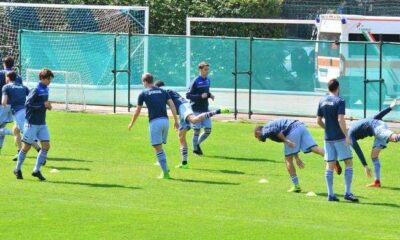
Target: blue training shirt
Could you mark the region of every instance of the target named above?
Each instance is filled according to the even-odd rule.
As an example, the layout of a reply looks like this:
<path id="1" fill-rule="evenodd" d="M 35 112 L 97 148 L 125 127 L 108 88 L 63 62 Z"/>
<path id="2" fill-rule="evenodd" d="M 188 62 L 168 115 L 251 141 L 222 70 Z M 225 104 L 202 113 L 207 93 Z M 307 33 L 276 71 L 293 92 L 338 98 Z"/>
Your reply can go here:
<path id="1" fill-rule="evenodd" d="M 44 103 L 48 101 L 49 95 L 49 90 L 47 86 L 39 82 L 38 85 L 29 92 L 25 105 L 26 109 L 26 119 L 29 124 L 36 125 L 45 125 L 46 123 L 46 113 L 47 109 L 45 107 Z"/>
<path id="2" fill-rule="evenodd" d="M 283 142 L 278 136 L 279 133 L 282 133 L 285 137 L 289 135 L 290 134 L 292 130 L 299 126 L 304 125 L 303 123 L 297 120 L 287 119 L 281 118 L 283 119 L 279 119 L 273 120 L 269 122 L 263 127 L 262 132 L 262 140 L 264 141 L 268 138 L 269 138 L 273 141 L 278 142 Z"/>
<path id="3" fill-rule="evenodd" d="M 179 114 L 179 108 L 182 104 L 187 103 L 188 103 L 188 101 L 180 95 L 180 94 L 173 90 L 168 89 L 166 90 L 169 95 L 174 103 L 175 106 Z"/>
<path id="4" fill-rule="evenodd" d="M 15 70 L 11 68 L 5 68 L 7 69 L 0 70 L 0 89 L 2 89 L 6 84 L 6 75 L 9 71 L 10 72 Z M 22 84 L 22 80 L 21 76 L 17 75 L 16 80 L 15 78 L 15 83 L 17 83 Z M 0 100 L 2 97 L 2 91 L 0 91 Z"/>
<path id="5" fill-rule="evenodd" d="M 164 90 L 158 87 L 154 86 L 150 88 L 145 90 L 139 95 L 138 100 L 138 106 L 143 106 L 143 103 L 145 103 L 148 109 L 149 119 L 149 121 L 159 118 L 168 118 L 166 105 L 167 105 L 168 100 L 171 99 L 170 95 Z"/>
<path id="6" fill-rule="evenodd" d="M 189 99 L 192 104 L 192 107 L 193 111 L 198 112 L 208 112 L 209 110 L 208 105 L 209 107 L 208 99 L 210 96 L 210 86 L 211 82 L 209 78 L 208 77 L 204 78 L 203 77 L 199 75 L 192 82 L 190 86 L 186 95 L 186 98 Z M 208 93 L 208 98 L 203 98 L 200 96 L 204 93 Z"/>
<path id="7" fill-rule="evenodd" d="M 325 118 L 325 141 L 333 141 L 342 140 L 346 138 L 340 127 L 338 119 L 338 115 L 345 115 L 345 100 L 338 96 L 333 96 L 329 95 L 322 98 L 319 103 L 317 114 L 317 116 Z"/>
<path id="8" fill-rule="evenodd" d="M 13 82 L 9 83 L 2 87 L 2 92 L 3 96 L 7 96 L 8 98 L 8 104 L 11 105 L 11 109 L 13 114 L 14 114 L 20 110 L 25 108 L 26 97 L 29 93 L 29 89 L 21 84 Z"/>
<path id="9" fill-rule="evenodd" d="M 374 135 L 374 131 L 375 127 L 381 123 L 382 123 L 382 118 L 392 110 L 390 107 L 388 107 L 374 116 L 373 118 L 362 119 L 357 121 L 352 124 L 349 130 L 349 134 L 351 141 L 352 146 L 360 160 L 363 165 L 363 166 L 367 166 L 367 163 L 364 155 L 357 141 L 366 137 L 369 137 Z"/>

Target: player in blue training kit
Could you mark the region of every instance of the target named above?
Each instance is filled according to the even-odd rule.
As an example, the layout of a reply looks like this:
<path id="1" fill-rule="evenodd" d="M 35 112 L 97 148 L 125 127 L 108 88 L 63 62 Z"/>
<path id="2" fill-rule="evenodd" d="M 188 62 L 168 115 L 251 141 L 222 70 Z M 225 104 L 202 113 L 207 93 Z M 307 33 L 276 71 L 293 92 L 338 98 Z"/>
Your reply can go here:
<path id="1" fill-rule="evenodd" d="M 35 166 L 31 175 L 42 181 L 46 180 L 39 170 L 47 158 L 47 154 L 50 148 L 50 137 L 46 121 L 46 111 L 52 109 L 51 103 L 48 101 L 49 97 L 49 92 L 48 87 L 54 77 L 53 73 L 48 69 L 44 69 L 40 71 L 39 76 L 40 81 L 36 87 L 31 90 L 26 100 L 25 106 L 26 108 L 26 119 L 23 134 L 22 142 L 23 142 L 21 151 L 19 153 L 16 167 L 14 173 L 18 179 L 23 179 L 21 168 L 26 156 L 30 149 L 32 144 L 36 139 L 40 141 L 42 148 L 39 153 L 36 160 Z"/>
<path id="2" fill-rule="evenodd" d="M 372 161 L 374 165 L 375 179 L 372 184 L 366 185 L 369 187 L 381 187 L 380 175 L 380 170 L 381 166 L 380 164 L 379 157 L 380 151 L 386 147 L 388 142 L 398 142 L 400 139 L 400 135 L 394 133 L 389 129 L 387 125 L 382 119 L 388 113 L 396 106 L 397 100 L 394 100 L 389 107 L 380 112 L 372 118 L 362 119 L 354 122 L 351 126 L 349 130 L 349 136 L 352 146 L 359 158 L 365 169 L 365 171 L 368 177 L 371 177 L 371 171 L 368 166 L 364 155 L 358 143 L 358 140 L 368 137 L 374 136 L 375 138 L 371 154 Z"/>
<path id="3" fill-rule="evenodd" d="M 2 91 L 2 103 L 3 107 L 7 107 L 7 105 L 10 105 L 12 114 L 14 118 L 15 123 L 14 132 L 15 139 L 15 143 L 17 147 L 17 156 L 12 160 L 16 161 L 18 157 L 18 154 L 22 147 L 21 137 L 21 133 L 23 132 L 25 120 L 26 112 L 25 105 L 26 97 L 29 93 L 29 89 L 21 84 L 16 82 L 17 76 L 16 72 L 12 71 L 8 72 L 6 76 L 7 84 L 3 86 Z M 41 150 L 37 143 L 33 142 L 32 146 L 39 152 Z"/>
<path id="4" fill-rule="evenodd" d="M 195 116 L 209 111 L 208 105 L 209 106 L 208 100 L 210 97 L 213 101 L 215 99 L 214 95 L 210 93 L 210 85 L 211 81 L 208 77 L 209 69 L 209 64 L 205 62 L 201 62 L 198 66 L 200 73 L 192 82 L 190 87 L 185 97 L 190 100 Z M 207 118 L 200 122 L 192 125 L 194 130 L 193 137 L 193 153 L 197 155 L 203 155 L 203 152 L 199 145 L 206 140 L 211 133 L 212 124 L 211 123 L 211 119 Z M 204 132 L 200 137 L 200 133 L 202 128 L 204 128 Z"/>
<path id="5" fill-rule="evenodd" d="M 195 124 L 203 121 L 210 118 L 215 115 L 223 113 L 229 113 L 229 110 L 224 108 L 213 111 L 203 113 L 199 115 L 195 115 L 189 102 L 178 93 L 170 89 L 165 89 L 173 101 L 175 106 L 178 111 L 179 119 L 180 119 L 179 126 L 179 137 L 181 148 L 182 160 L 181 164 L 176 167 L 185 169 L 189 168 L 187 159 L 188 157 L 188 150 L 186 138 L 187 131 L 191 129 L 189 124 Z M 165 83 L 161 81 L 156 81 L 154 86 L 160 87 L 164 87 Z"/>
<path id="6" fill-rule="evenodd" d="M 13 135 L 12 131 L 6 128 L 5 129 L 6 124 L 12 122 L 12 115 L 10 107 L 1 105 L 0 108 L 0 151 L 3 146 L 4 141 L 6 135 Z M 6 81 L 6 76 L 8 72 L 14 71 L 14 59 L 11 57 L 7 57 L 3 58 L 3 67 L 4 69 L 0 71 L 0 90 L 5 86 L 7 84 Z M 20 76 L 18 74 L 15 81 L 22 84 L 22 80 Z M 0 91 L 0 98 L 1 100 L 2 98 L 2 92 Z"/>
<path id="7" fill-rule="evenodd" d="M 164 90 L 154 85 L 153 80 L 153 76 L 149 73 L 142 74 L 142 83 L 146 89 L 139 95 L 137 107 L 131 121 L 128 126 L 129 131 L 131 129 L 139 116 L 144 103 L 145 103 L 148 109 L 150 138 L 151 143 L 155 150 L 159 164 L 162 170 L 162 173 L 159 178 L 170 179 L 169 169 L 167 165 L 167 160 L 166 155 L 162 147 L 162 144 L 166 144 L 167 140 L 169 126 L 169 122 L 166 105 L 170 107 L 172 113 L 174 118 L 174 126 L 177 130 L 179 127 L 178 120 L 175 106 L 168 93 Z"/>
<path id="8" fill-rule="evenodd" d="M 271 139 L 272 141 L 284 143 L 284 151 L 286 166 L 292 180 L 293 186 L 288 192 L 301 192 L 299 181 L 296 173 L 296 169 L 293 162 L 293 157 L 296 161 L 296 165 L 301 169 L 304 168 L 304 164 L 297 154 L 301 151 L 308 153 L 313 152 L 324 157 L 324 153 L 323 149 L 319 148 L 305 126 L 305 124 L 297 120 L 287 119 L 276 119 L 269 122 L 264 126 L 256 126 L 255 131 L 255 137 L 260 141 L 265 142 L 267 138 Z"/>
<path id="9" fill-rule="evenodd" d="M 345 162 L 345 194 L 344 199 L 353 202 L 358 202 L 358 198 L 355 197 L 351 191 L 353 172 L 352 154 L 348 139 L 345 118 L 345 100 L 339 96 L 340 89 L 339 88 L 339 82 L 335 79 L 333 79 L 328 82 L 329 95 L 322 98 L 319 103 L 317 114 L 317 122 L 319 126 L 325 129 L 325 139 L 324 143 L 325 157 L 327 164 L 325 175 L 328 193 L 328 201 L 339 201 L 339 200 L 334 193 L 333 188 L 333 171 L 337 160 Z"/>

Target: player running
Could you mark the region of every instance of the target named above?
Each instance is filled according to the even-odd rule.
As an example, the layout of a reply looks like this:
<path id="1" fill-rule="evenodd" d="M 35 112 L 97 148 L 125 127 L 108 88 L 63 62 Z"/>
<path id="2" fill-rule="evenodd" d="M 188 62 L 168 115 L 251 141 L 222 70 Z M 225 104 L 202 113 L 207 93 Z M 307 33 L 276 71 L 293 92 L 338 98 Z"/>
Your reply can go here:
<path id="1" fill-rule="evenodd" d="M 255 131 L 255 137 L 260 141 L 265 142 L 267 138 L 271 139 L 272 141 L 284 143 L 284 151 L 286 166 L 292 181 L 293 187 L 287 191 L 290 192 L 301 192 L 301 189 L 295 167 L 293 161 L 293 157 L 296 161 L 296 165 L 301 169 L 304 168 L 304 164 L 297 154 L 301 151 L 308 153 L 312 152 L 322 156 L 324 156 L 324 149 L 319 148 L 307 129 L 304 123 L 297 120 L 287 119 L 282 118 L 270 121 L 264 126 L 256 126 Z M 341 171 L 340 166 L 337 162 L 337 171 L 339 175 Z"/>
<path id="2" fill-rule="evenodd" d="M 196 116 L 193 111 L 190 103 L 178 93 L 170 89 L 165 89 L 173 101 L 175 106 L 178 111 L 179 119 L 180 119 L 179 126 L 179 137 L 181 148 L 180 148 L 182 156 L 182 160 L 181 164 L 176 167 L 179 168 L 188 169 L 189 165 L 187 160 L 188 156 L 188 150 L 186 138 L 187 131 L 191 130 L 189 123 L 194 124 L 201 122 L 214 116 L 215 115 L 223 113 L 229 113 L 229 110 L 224 108 L 213 111 L 202 113 Z M 164 87 L 165 83 L 161 81 L 156 81 L 154 86 L 160 87 Z"/>
<path id="3" fill-rule="evenodd" d="M 347 136 L 347 132 L 345 118 L 345 100 L 339 96 L 340 89 L 339 88 L 339 82 L 335 79 L 333 79 L 328 82 L 329 95 L 322 98 L 319 103 L 317 114 L 317 122 L 319 126 L 325 129 L 325 139 L 324 143 L 325 153 L 325 159 L 327 163 L 325 175 L 328 193 L 328 201 L 339 201 L 339 200 L 334 193 L 333 188 L 333 171 L 337 160 L 344 161 L 346 166 L 344 175 L 345 181 L 345 194 L 344 199 L 353 202 L 358 202 L 358 198 L 355 197 L 351 191 L 351 187 L 353 174 L 353 170 L 352 153 L 349 144 L 349 140 Z"/>
<path id="4" fill-rule="evenodd" d="M 214 95 L 210 93 L 210 85 L 211 81 L 208 76 L 209 70 L 209 64 L 205 62 L 201 62 L 198 67 L 200 74 L 193 80 L 189 89 L 185 97 L 190 100 L 194 113 L 196 116 L 209 111 L 209 104 L 208 100 L 210 97 L 213 101 L 215 99 Z M 193 124 L 193 128 L 194 132 L 193 137 L 193 153 L 197 155 L 203 155 L 202 149 L 200 148 L 200 144 L 206 140 L 211 133 L 212 124 L 210 117 L 200 122 Z M 204 128 L 204 132 L 200 137 L 200 133 L 202 128 Z"/>
<path id="5" fill-rule="evenodd" d="M 375 181 L 367 186 L 370 187 L 381 187 L 381 183 L 380 179 L 381 174 L 380 170 L 381 166 L 380 164 L 379 155 L 382 149 L 386 148 L 388 142 L 398 142 L 400 139 L 400 134 L 395 134 L 389 129 L 387 124 L 381 119 L 386 115 L 395 107 L 397 103 L 397 99 L 391 103 L 389 107 L 380 112 L 372 118 L 362 119 L 354 122 L 351 126 L 349 130 L 349 137 L 351 141 L 352 146 L 364 167 L 367 176 L 371 178 L 371 171 L 367 164 L 365 157 L 358 143 L 358 140 L 368 137 L 374 136 L 375 138 L 371 154 L 372 161 L 374 165 Z"/>
<path id="6" fill-rule="evenodd" d="M 2 103 L 3 107 L 7 107 L 7 105 L 11 105 L 11 112 L 13 116 L 15 123 L 14 129 L 15 143 L 17 147 L 17 156 L 12 160 L 16 161 L 18 157 L 18 154 L 22 147 L 21 137 L 21 133 L 23 132 L 25 120 L 26 112 L 25 105 L 26 97 L 29 93 L 29 89 L 25 86 L 16 81 L 18 76 L 15 71 L 11 71 L 6 74 L 6 80 L 7 84 L 2 88 Z M 39 152 L 41 150 L 36 141 L 31 145 Z"/>
<path id="7" fill-rule="evenodd" d="M 50 148 L 50 137 L 48 128 L 46 122 L 46 111 L 52 109 L 52 104 L 48 101 L 49 97 L 49 91 L 48 87 L 54 77 L 52 71 L 48 69 L 42 69 L 39 74 L 39 82 L 37 86 L 30 91 L 25 104 L 26 110 L 25 124 L 22 141 L 23 142 L 21 151 L 19 152 L 17 164 L 14 173 L 18 179 L 23 179 L 21 168 L 26 156 L 30 149 L 32 144 L 36 139 L 40 141 L 42 148 L 37 157 L 34 169 L 33 168 L 32 176 L 36 177 L 41 181 L 46 180 L 39 170 L 47 158 L 47 154 Z"/>
<path id="8" fill-rule="evenodd" d="M 154 85 L 153 80 L 153 76 L 149 73 L 142 74 L 142 83 L 146 89 L 139 95 L 136 110 L 132 117 L 132 119 L 128 126 L 129 131 L 131 129 L 139 116 L 144 102 L 148 108 L 150 139 L 156 153 L 159 164 L 162 170 L 162 172 L 159 178 L 170 179 L 169 169 L 167 165 L 167 160 L 166 155 L 162 147 L 162 144 L 166 144 L 167 140 L 169 125 L 169 121 L 166 106 L 167 104 L 170 108 L 174 118 L 174 127 L 178 130 L 178 120 L 175 106 L 168 93 L 164 90 Z"/>

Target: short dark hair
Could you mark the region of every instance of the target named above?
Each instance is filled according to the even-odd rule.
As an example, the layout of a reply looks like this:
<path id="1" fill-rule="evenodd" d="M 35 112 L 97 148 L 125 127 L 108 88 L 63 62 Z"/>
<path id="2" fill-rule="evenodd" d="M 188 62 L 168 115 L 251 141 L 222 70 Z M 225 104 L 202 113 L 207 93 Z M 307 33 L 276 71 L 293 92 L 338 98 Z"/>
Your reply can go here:
<path id="1" fill-rule="evenodd" d="M 4 58 L 3 57 L 3 62 L 6 68 L 10 68 L 14 67 L 14 59 L 12 57 L 8 56 Z"/>
<path id="2" fill-rule="evenodd" d="M 144 73 L 142 76 L 142 81 L 152 84 L 150 83 L 153 83 L 154 79 L 152 74 L 148 73 Z"/>
<path id="3" fill-rule="evenodd" d="M 52 78 L 50 79 L 54 78 L 54 75 L 52 71 L 46 68 L 45 68 L 41 70 L 39 74 L 39 79 L 41 80 L 48 79 Z"/>
<path id="4" fill-rule="evenodd" d="M 165 84 L 163 81 L 159 80 L 158 80 L 153 84 L 158 87 L 162 87 L 166 85 Z"/>
<path id="5" fill-rule="evenodd" d="M 198 66 L 199 69 L 203 69 L 205 67 L 209 67 L 209 64 L 207 62 L 203 61 L 199 63 Z"/>
<path id="6" fill-rule="evenodd" d="M 15 71 L 11 71 L 7 73 L 6 76 L 10 81 L 14 82 L 16 79 L 17 75 Z"/>
<path id="7" fill-rule="evenodd" d="M 339 87 L 339 82 L 338 80 L 334 78 L 335 79 L 331 79 L 328 83 L 328 88 L 330 92 L 335 92 Z"/>

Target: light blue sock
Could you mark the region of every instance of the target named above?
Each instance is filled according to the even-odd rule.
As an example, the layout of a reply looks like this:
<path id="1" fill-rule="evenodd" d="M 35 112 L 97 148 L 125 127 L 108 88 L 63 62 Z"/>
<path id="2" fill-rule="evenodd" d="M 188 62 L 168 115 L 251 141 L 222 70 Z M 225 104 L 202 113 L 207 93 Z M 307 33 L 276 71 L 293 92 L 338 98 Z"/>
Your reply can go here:
<path id="1" fill-rule="evenodd" d="M 346 167 L 344 175 L 345 179 L 345 193 L 346 195 L 351 194 L 351 188 L 353 173 L 353 168 L 351 167 Z"/>
<path id="2" fill-rule="evenodd" d="M 0 134 L 0 148 L 2 148 L 4 144 L 5 136 Z"/>
<path id="3" fill-rule="evenodd" d="M 325 172 L 326 183 L 327 185 L 328 196 L 334 196 L 333 187 L 333 171 L 329 169 L 328 168 Z"/>
<path id="4" fill-rule="evenodd" d="M 182 164 L 187 164 L 188 152 L 188 150 L 186 146 L 181 148 L 182 160 Z"/>
<path id="5" fill-rule="evenodd" d="M 157 153 L 157 158 L 161 168 L 164 173 L 168 173 L 168 169 L 167 164 L 165 152 L 162 149 L 161 151 Z"/>
<path id="6" fill-rule="evenodd" d="M 20 171 L 23 163 L 26 157 L 26 155 L 27 153 L 22 150 L 18 153 L 18 157 L 17 164 L 15 170 L 18 171 Z"/>
<path id="7" fill-rule="evenodd" d="M 33 170 L 33 172 L 37 172 L 40 171 L 40 168 L 43 164 L 47 157 L 47 151 L 46 151 L 42 149 L 39 153 L 36 160 L 35 166 Z"/>
<path id="8" fill-rule="evenodd" d="M 295 176 L 291 176 L 292 183 L 296 186 L 299 185 L 299 181 L 297 175 L 293 175 Z"/>
<path id="9" fill-rule="evenodd" d="M 373 159 L 372 160 L 374 165 L 375 179 L 380 181 L 381 176 L 380 175 L 380 170 L 381 166 L 380 163 L 379 158 L 375 158 Z"/>
<path id="10" fill-rule="evenodd" d="M 198 142 L 198 146 L 199 145 L 208 138 L 211 133 L 211 129 L 210 128 L 206 128 L 204 131 L 204 132 L 200 137 Z"/>
<path id="11" fill-rule="evenodd" d="M 193 150 L 197 150 L 198 140 L 199 142 L 200 129 L 194 129 L 193 138 Z"/>

